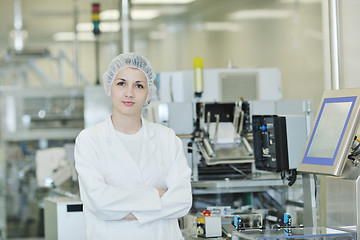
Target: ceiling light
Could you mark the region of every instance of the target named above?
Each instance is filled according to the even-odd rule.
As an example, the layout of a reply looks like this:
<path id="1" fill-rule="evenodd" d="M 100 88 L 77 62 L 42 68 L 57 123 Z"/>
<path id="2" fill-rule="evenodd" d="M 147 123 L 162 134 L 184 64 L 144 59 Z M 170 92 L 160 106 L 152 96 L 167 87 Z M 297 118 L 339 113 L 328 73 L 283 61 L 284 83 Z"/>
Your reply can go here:
<path id="1" fill-rule="evenodd" d="M 89 22 L 86 22 L 82 23 L 78 23 L 76 26 L 76 30 L 79 32 L 89 32 L 93 31 L 94 26 L 93 23 Z"/>
<path id="2" fill-rule="evenodd" d="M 159 16 L 160 15 L 160 11 L 156 9 L 132 9 L 131 12 L 131 18 L 134 20 L 147 20 L 152 19 Z M 115 20 L 119 20 L 120 15 L 119 10 L 115 9 L 108 9 L 110 10 L 106 10 L 100 13 L 100 20 L 102 21 Z"/>
<path id="3" fill-rule="evenodd" d="M 100 31 L 103 32 L 118 32 L 120 29 L 120 23 L 118 22 L 101 22 L 99 28 L 100 26 Z"/>
<path id="4" fill-rule="evenodd" d="M 57 41 L 70 41 L 74 40 L 74 32 L 58 32 L 53 35 L 54 40 Z"/>
<path id="5" fill-rule="evenodd" d="M 100 18 L 102 21 L 111 20 L 119 20 L 120 15 L 119 10 L 115 9 L 108 9 L 110 10 L 105 10 L 101 12 L 100 13 Z"/>
<path id="6" fill-rule="evenodd" d="M 55 41 L 74 41 L 75 39 L 75 33 L 73 32 L 57 32 L 59 33 L 55 33 L 53 37 Z M 91 32 L 82 32 L 77 34 L 77 40 L 82 41 L 94 41 L 95 39 L 95 37 L 93 33 Z"/>
<path id="7" fill-rule="evenodd" d="M 185 4 L 195 1 L 193 0 L 132 0 L 131 3 L 134 4 Z"/>
<path id="8" fill-rule="evenodd" d="M 258 9 L 256 10 L 243 10 L 239 11 L 229 14 L 229 18 L 232 20 L 236 20 L 261 19 L 273 19 L 286 18 L 291 16 L 292 12 L 288 10 L 280 10 L 262 9 Z"/>
<path id="9" fill-rule="evenodd" d="M 101 32 L 118 32 L 120 29 L 120 22 L 116 21 L 118 22 L 101 22 L 99 26 Z M 90 22 L 87 22 L 83 23 L 78 23 L 76 28 L 78 32 L 92 32 L 94 27 L 92 23 Z"/>
<path id="10" fill-rule="evenodd" d="M 159 16 L 160 14 L 158 10 L 152 9 L 134 9 L 135 10 L 131 10 L 131 18 L 134 20 L 147 20 L 155 18 Z"/>

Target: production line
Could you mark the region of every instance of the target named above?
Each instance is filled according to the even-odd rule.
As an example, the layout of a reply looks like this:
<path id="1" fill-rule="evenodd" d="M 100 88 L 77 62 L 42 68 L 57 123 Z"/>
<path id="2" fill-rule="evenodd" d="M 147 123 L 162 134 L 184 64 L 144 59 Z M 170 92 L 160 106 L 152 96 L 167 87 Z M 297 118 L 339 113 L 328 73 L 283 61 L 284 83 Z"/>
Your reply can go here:
<path id="1" fill-rule="evenodd" d="M 189 81 L 189 71 L 159 73 L 159 91 L 152 104 L 144 110 L 143 114 L 148 120 L 160 123 L 172 128 L 181 139 L 192 174 L 193 207 L 190 213 L 179 220 L 185 239 L 199 239 L 215 237 L 226 239 L 277 239 L 299 238 L 306 239 L 338 239 L 356 239 L 358 229 L 357 222 L 358 212 L 339 212 L 340 196 L 331 189 L 342 190 L 353 210 L 357 205 L 357 140 L 353 140 L 358 127 L 359 109 L 358 90 L 329 91 L 325 93 L 320 110 L 315 118 L 312 100 L 282 100 L 279 88 L 274 86 L 272 94 L 265 94 L 265 90 L 270 91 L 268 86 L 260 85 L 246 92 L 261 93 L 256 100 L 236 99 L 222 87 L 207 95 L 205 87 L 192 96 L 185 89 L 193 89 L 193 81 Z M 38 229 L 43 221 L 45 239 L 85 239 L 84 225 L 73 156 L 73 140 L 82 128 L 93 125 L 111 112 L 111 104 L 101 87 L 86 87 L 82 89 L 40 89 L 3 91 L 1 95 L 3 116 L 2 143 L 7 149 L 6 158 L 7 183 L 1 182 L 7 189 L 7 197 L 10 202 L 1 197 L 1 203 L 7 210 L 6 215 L 2 214 L 2 234 L 6 237 L 4 228 L 21 227 L 29 219 L 36 203 Z M 217 69 L 204 70 L 204 76 L 208 76 L 203 85 L 233 81 L 234 77 L 243 81 L 260 81 L 269 77 L 266 81 L 273 81 L 272 87 L 280 81 L 277 69 L 245 69 L 235 70 Z M 342 178 L 327 177 L 326 205 L 322 203 L 308 206 L 316 201 L 313 183 L 317 184 L 317 178 L 312 179 L 307 173 L 339 176 L 343 173 Z M 326 225 L 316 222 L 318 208 L 326 212 Z M 175 77 L 180 90 L 175 93 L 171 82 Z M 5 221 L 10 216 L 18 222 Z M 271 95 L 274 99 L 261 99 Z M 333 139 L 328 146 L 326 139 Z M 326 163 L 322 164 L 322 158 L 327 158 Z M 101 110 L 100 106 L 108 106 Z M 23 194 L 18 194 L 19 188 Z M 336 132 L 328 131 L 333 128 Z"/>
<path id="2" fill-rule="evenodd" d="M 359 5 L 356 0 L 265 0 L 243 1 L 176 0 L 125 0 L 88 3 L 76 0 L 64 1 L 57 5 L 44 1 L 4 0 L 2 4 L 2 17 L 0 49 L 6 53 L 0 62 L 0 240 L 93 240 L 104 239 L 199 240 L 203 239 L 226 240 L 355 240 L 360 238 L 360 129 L 360 89 L 358 85 L 359 57 L 357 22 Z M 107 70 L 105 64 L 112 59 Z"/>

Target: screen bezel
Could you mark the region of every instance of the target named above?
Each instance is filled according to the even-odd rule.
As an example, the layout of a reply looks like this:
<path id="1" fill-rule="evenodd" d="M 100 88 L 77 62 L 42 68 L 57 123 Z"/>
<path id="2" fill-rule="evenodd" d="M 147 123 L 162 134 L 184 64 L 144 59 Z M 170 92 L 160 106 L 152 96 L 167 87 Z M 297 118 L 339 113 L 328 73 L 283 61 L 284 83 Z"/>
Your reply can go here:
<path id="1" fill-rule="evenodd" d="M 342 174 L 347 158 L 348 153 L 358 126 L 359 114 L 359 103 L 360 89 L 343 89 L 339 90 L 329 90 L 324 93 L 312 130 L 307 141 L 301 161 L 297 170 L 301 172 L 339 176 Z M 339 102 L 350 102 L 351 104 L 343 129 L 332 158 L 324 158 L 307 156 L 315 135 L 317 128 L 322 116 L 322 114 L 326 104 L 337 103 Z"/>

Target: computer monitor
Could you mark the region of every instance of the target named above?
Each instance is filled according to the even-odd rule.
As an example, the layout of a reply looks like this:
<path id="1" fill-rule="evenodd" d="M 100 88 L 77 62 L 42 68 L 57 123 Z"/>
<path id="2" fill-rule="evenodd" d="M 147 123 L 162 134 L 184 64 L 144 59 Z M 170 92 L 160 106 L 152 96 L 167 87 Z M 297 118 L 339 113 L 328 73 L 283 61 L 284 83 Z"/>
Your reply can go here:
<path id="1" fill-rule="evenodd" d="M 325 91 L 317 115 L 313 124 L 312 130 L 305 147 L 302 159 L 297 169 L 300 172 L 340 176 L 344 168 L 353 140 L 359 125 L 360 99 L 360 88 L 358 89 L 352 89 L 330 90 Z"/>

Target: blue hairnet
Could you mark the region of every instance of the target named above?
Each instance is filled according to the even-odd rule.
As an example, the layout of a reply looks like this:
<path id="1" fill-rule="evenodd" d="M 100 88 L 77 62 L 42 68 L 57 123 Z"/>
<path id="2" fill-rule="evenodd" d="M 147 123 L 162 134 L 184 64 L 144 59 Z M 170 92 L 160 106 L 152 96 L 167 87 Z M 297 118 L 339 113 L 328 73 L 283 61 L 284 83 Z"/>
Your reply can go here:
<path id="1" fill-rule="evenodd" d="M 131 52 L 129 53 L 124 53 L 119 55 L 112 60 L 107 70 L 103 75 L 103 79 L 105 91 L 109 96 L 112 83 L 115 77 L 119 72 L 121 70 L 129 67 L 138 69 L 142 71 L 145 75 L 147 79 L 148 87 L 148 95 L 146 101 L 144 105 L 148 105 L 150 103 L 153 92 L 156 90 L 156 86 L 154 84 L 154 80 L 156 75 L 148 59 L 143 56 L 136 53 Z"/>

